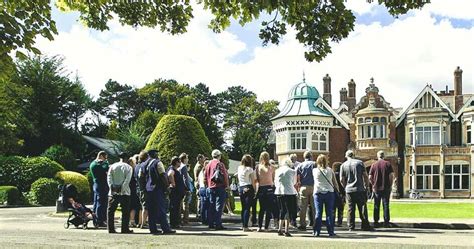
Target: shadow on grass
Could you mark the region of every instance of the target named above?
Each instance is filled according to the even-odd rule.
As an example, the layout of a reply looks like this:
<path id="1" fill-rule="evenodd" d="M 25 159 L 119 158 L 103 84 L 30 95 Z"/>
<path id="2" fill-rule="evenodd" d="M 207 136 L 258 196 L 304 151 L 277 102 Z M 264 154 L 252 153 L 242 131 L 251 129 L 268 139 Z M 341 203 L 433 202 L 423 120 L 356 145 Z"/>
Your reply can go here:
<path id="1" fill-rule="evenodd" d="M 336 240 L 339 239 L 366 239 L 385 238 L 391 238 L 395 239 L 408 238 L 415 238 L 415 236 L 407 236 L 403 235 L 401 236 L 397 235 L 393 235 L 367 234 L 347 233 L 343 233 L 345 234 L 337 234 L 337 236 L 333 237 L 330 238 Z M 319 237 L 315 237 L 311 235 L 304 235 L 300 237 L 314 237 L 315 239 L 319 238 Z M 320 237 L 323 238 L 329 238 L 328 236 L 321 235 Z"/>

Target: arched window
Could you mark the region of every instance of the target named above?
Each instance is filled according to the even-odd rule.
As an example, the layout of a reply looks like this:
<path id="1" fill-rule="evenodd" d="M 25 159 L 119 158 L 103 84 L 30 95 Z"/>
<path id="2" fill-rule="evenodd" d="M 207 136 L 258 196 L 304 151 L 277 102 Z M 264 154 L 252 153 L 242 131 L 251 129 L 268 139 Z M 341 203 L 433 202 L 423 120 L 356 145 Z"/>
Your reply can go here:
<path id="1" fill-rule="evenodd" d="M 358 123 L 360 124 L 364 123 L 364 119 L 362 118 L 358 118 Z"/>
<path id="2" fill-rule="evenodd" d="M 380 120 L 381 123 L 386 123 L 386 118 L 384 117 L 383 116 Z"/>
<path id="3" fill-rule="evenodd" d="M 366 117 L 365 119 L 365 123 L 371 123 L 371 118 L 370 117 Z"/>
<path id="4" fill-rule="evenodd" d="M 378 117 L 374 117 L 372 121 L 374 123 L 379 122 L 379 118 Z"/>

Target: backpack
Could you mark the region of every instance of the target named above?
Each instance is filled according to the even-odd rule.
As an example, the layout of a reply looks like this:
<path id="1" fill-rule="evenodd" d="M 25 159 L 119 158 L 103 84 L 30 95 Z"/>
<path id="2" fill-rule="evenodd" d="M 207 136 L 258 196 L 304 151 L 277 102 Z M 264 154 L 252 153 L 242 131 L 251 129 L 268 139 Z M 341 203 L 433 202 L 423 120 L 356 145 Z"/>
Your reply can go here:
<path id="1" fill-rule="evenodd" d="M 138 187 L 140 191 L 146 191 L 146 186 L 148 173 L 148 169 L 149 165 L 151 165 L 155 159 L 151 160 L 150 161 L 147 165 L 143 166 L 145 167 L 140 167 L 138 174 L 138 180 L 137 178 Z"/>
<path id="2" fill-rule="evenodd" d="M 225 183 L 224 182 L 224 176 L 222 172 L 221 173 L 221 168 L 219 164 L 217 164 L 216 168 L 213 173 L 211 179 L 211 181 L 217 184 Z"/>

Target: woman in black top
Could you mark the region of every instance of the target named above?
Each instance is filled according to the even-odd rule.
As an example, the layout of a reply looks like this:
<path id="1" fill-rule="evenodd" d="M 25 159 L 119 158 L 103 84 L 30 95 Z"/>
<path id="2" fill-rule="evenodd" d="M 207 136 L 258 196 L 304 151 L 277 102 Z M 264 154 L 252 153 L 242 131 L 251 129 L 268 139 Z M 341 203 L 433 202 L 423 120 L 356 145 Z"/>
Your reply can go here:
<path id="1" fill-rule="evenodd" d="M 175 229 L 180 227 L 181 220 L 180 213 L 180 205 L 185 195 L 185 184 L 182 175 L 178 169 L 181 164 L 179 157 L 172 157 L 171 164 L 168 169 L 168 180 L 170 184 L 170 196 L 169 194 L 170 202 L 170 223 L 171 227 Z"/>

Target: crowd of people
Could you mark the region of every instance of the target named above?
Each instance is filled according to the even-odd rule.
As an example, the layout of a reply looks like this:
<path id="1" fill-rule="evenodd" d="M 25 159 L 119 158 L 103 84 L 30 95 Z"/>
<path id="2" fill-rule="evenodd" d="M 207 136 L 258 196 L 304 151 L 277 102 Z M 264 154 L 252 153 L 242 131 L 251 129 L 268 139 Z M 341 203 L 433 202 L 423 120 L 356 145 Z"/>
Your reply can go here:
<path id="1" fill-rule="evenodd" d="M 326 229 L 330 237 L 336 236 L 335 226 L 342 226 L 344 207 L 347 201 L 348 211 L 347 224 L 350 231 L 355 230 L 355 209 L 358 209 L 362 230 L 371 231 L 376 227 L 383 226 L 379 222 L 380 203 L 384 204 L 383 227 L 390 227 L 389 202 L 393 177 L 393 171 L 389 162 L 384 159 L 384 151 L 377 152 L 378 159 L 371 167 L 368 173 L 362 161 L 355 159 L 353 151 L 347 150 L 346 161 L 342 163 L 335 162 L 330 167 L 327 156 L 323 154 L 317 156 L 315 161 L 311 151 L 307 151 L 303 154 L 304 162 L 297 162 L 297 156 L 293 154 L 279 165 L 270 159 L 269 153 L 262 152 L 257 163 L 251 155 L 244 155 L 235 175 L 242 208 L 241 212 L 242 230 L 246 232 L 252 231 L 251 227 L 256 227 L 257 232 L 271 231 L 271 220 L 273 220 L 273 227 L 280 236 L 291 237 L 290 228 L 306 231 L 308 222 L 314 236 L 320 236 L 322 225 L 322 215 L 324 209 Z M 114 214 L 120 204 L 122 212 L 121 233 L 132 233 L 131 227 L 148 228 L 151 234 L 169 234 L 174 233 L 183 226 L 189 225 L 189 217 L 192 194 L 195 190 L 197 198 L 197 217 L 200 223 L 207 225 L 209 229 L 222 230 L 226 229 L 222 223 L 222 216 L 230 186 L 229 182 L 230 176 L 221 158 L 221 152 L 217 150 L 212 151 L 210 160 L 203 155 L 197 155 L 196 162 L 191 177 L 189 159 L 186 153 L 171 158 L 169 167 L 165 167 L 156 150 L 149 150 L 133 156 L 119 154 L 120 161 L 109 166 L 106 152 L 99 152 L 97 158 L 90 165 L 93 181 L 94 202 L 93 211 L 97 218 L 98 226 L 107 227 L 109 233 L 116 233 L 114 222 Z M 374 226 L 369 225 L 367 210 L 368 190 L 372 193 L 374 200 Z M 259 208 L 257 216 L 257 201 Z M 161 232 L 156 225 L 160 225 Z"/>

